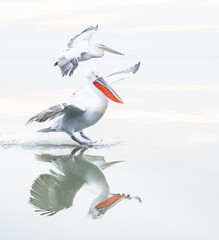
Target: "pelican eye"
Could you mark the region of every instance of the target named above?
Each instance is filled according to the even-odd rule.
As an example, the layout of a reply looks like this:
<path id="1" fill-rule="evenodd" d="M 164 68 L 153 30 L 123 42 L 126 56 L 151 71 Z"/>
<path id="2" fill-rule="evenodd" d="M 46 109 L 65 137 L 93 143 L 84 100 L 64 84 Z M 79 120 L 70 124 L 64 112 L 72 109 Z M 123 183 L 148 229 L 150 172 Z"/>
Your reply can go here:
<path id="1" fill-rule="evenodd" d="M 97 78 L 99 78 L 99 76 L 97 75 L 94 76 Z"/>

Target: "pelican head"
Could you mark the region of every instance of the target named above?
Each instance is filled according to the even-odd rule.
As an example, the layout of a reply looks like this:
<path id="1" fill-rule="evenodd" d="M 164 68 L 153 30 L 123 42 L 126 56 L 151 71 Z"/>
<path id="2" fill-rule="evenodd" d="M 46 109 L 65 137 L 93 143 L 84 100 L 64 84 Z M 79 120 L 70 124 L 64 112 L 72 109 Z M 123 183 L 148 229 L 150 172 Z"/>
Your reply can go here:
<path id="1" fill-rule="evenodd" d="M 101 50 L 104 51 L 110 52 L 111 53 L 120 55 L 124 55 L 124 54 L 110 48 L 102 44 L 97 44 L 96 47 Z"/>
<path id="2" fill-rule="evenodd" d="M 101 92 L 102 93 L 108 98 L 115 102 L 122 103 L 123 105 L 123 102 L 121 98 L 119 96 L 111 87 L 101 76 L 94 72 L 91 72 L 88 76 L 88 80 L 91 84 L 93 88 L 97 93 Z"/>
<path id="3" fill-rule="evenodd" d="M 90 206 L 88 213 L 88 216 L 94 219 L 97 219 L 103 217 L 103 216 L 107 211 L 113 207 L 124 198 L 125 198 L 125 196 L 124 194 L 120 195 L 121 194 L 115 194 L 114 196 L 110 197 L 109 198 L 106 194 L 104 197 L 104 190 L 93 202 Z M 103 200 L 104 198 L 106 200 Z M 100 200 L 101 198 L 102 200 Z"/>
<path id="4" fill-rule="evenodd" d="M 102 217 L 109 209 L 113 207 L 124 198 L 125 198 L 125 194 L 119 195 L 121 194 L 117 194 L 109 198 L 103 202 L 102 202 L 96 206 L 95 207 L 97 213 L 97 217 Z"/>
<path id="5" fill-rule="evenodd" d="M 98 197 L 95 201 L 94 199 L 94 201 L 90 208 L 88 213 L 93 219 L 97 219 L 103 217 L 104 214 L 109 210 L 119 203 L 121 200 L 126 199 L 130 199 L 128 200 L 134 199 L 138 200 L 141 204 L 141 198 L 137 197 L 131 197 L 129 193 L 128 195 L 122 194 L 109 194 L 112 195 L 112 196 L 103 201 L 96 205 Z"/>

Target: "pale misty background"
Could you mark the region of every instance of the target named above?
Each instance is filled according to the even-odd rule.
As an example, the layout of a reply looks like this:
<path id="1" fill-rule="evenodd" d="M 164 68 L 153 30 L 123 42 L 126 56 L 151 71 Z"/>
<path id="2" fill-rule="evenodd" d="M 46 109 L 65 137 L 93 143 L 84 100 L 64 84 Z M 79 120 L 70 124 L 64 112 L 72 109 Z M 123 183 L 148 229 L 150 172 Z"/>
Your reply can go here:
<path id="1" fill-rule="evenodd" d="M 219 56 L 219 0 L 179 1 L 166 0 L 78 1 L 4 1 L 0 0 L 0 26 L 1 32 L 0 43 L 0 79 L 1 83 L 0 96 L 0 145 L 1 166 L 0 175 L 1 187 L 0 222 L 3 227 L 0 234 L 1 239 L 109 239 L 113 238 L 134 239 L 169 239 L 203 239 L 215 240 L 219 238 L 218 222 L 219 210 L 218 176 L 219 113 L 219 74 L 218 70 Z M 73 207 L 58 213 L 52 217 L 40 216 L 28 202 L 31 185 L 40 174 L 47 173 L 53 168 L 51 164 L 36 161 L 35 154 L 57 151 L 71 152 L 71 148 L 61 149 L 43 149 L 35 147 L 26 147 L 26 143 L 44 141 L 54 144 L 71 143 L 71 139 L 64 135 L 38 135 L 35 131 L 46 126 L 35 123 L 26 127 L 25 123 L 32 115 L 65 99 L 76 89 L 86 83 L 86 74 L 93 69 L 105 75 L 131 67 L 140 60 L 142 65 L 136 75 L 113 86 L 124 101 L 123 105 L 110 102 L 106 113 L 99 123 L 84 132 L 89 136 L 100 138 L 108 137 L 121 141 L 118 145 L 106 148 L 88 150 L 89 154 L 104 156 L 107 161 L 125 160 L 125 162 L 114 166 L 104 172 L 112 192 L 136 195 L 142 198 L 141 204 L 134 200 L 120 203 L 112 209 L 100 220 L 87 219 L 86 214 L 93 195 L 83 190 L 76 196 Z M 126 55 L 120 56 L 106 54 L 102 59 L 94 59 L 81 63 L 72 78 L 62 78 L 58 68 L 53 67 L 53 59 L 66 48 L 68 40 L 88 27 L 98 24 L 99 28 L 91 41 L 104 44 Z"/>

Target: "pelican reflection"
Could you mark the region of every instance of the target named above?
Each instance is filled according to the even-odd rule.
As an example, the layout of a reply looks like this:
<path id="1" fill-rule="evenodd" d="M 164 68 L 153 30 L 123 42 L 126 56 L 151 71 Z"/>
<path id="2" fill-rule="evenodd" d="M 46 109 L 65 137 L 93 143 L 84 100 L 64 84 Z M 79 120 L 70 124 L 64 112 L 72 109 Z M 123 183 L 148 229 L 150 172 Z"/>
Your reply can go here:
<path id="1" fill-rule="evenodd" d="M 102 170 L 122 161 L 105 162 L 104 157 L 100 156 L 95 156 L 84 154 L 87 149 L 79 147 L 74 149 L 69 155 L 61 155 L 41 154 L 36 156 L 40 161 L 51 162 L 61 173 L 51 170 L 49 174 L 41 174 L 33 183 L 30 193 L 31 193 L 30 202 L 32 204 L 37 208 L 36 212 L 41 212 L 41 215 L 45 215 L 52 216 L 61 210 L 66 209 L 72 206 L 75 197 L 77 193 L 83 186 L 88 185 L 92 190 L 96 190 L 97 196 L 90 205 L 88 215 L 94 218 L 98 218 L 102 216 L 111 208 L 123 199 L 132 199 L 131 195 L 119 194 L 110 194 L 110 189 Z M 141 201 L 140 198 L 136 197 L 139 201 Z"/>

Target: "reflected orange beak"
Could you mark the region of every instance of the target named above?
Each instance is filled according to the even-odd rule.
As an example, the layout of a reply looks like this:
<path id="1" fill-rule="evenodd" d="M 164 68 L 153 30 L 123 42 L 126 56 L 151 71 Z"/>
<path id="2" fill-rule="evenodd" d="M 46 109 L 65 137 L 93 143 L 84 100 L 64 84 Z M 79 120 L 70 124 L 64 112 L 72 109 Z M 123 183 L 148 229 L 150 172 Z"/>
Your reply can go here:
<path id="1" fill-rule="evenodd" d="M 109 209 L 113 207 L 123 199 L 127 199 L 131 200 L 132 199 L 137 199 L 141 204 L 141 198 L 137 197 L 138 196 L 134 197 L 131 197 L 129 193 L 128 195 L 122 194 L 123 195 L 119 194 L 112 194 L 110 195 L 114 195 L 113 196 L 109 198 L 95 206 L 95 207 L 98 212 L 98 216 L 104 215 Z"/>
<path id="2" fill-rule="evenodd" d="M 95 207 L 99 213 L 98 216 L 105 214 L 109 209 L 113 207 L 118 203 L 124 198 L 125 198 L 125 196 L 123 193 L 122 195 L 118 194 L 119 195 L 115 195 L 109 198 L 103 202 L 102 202 Z"/>
<path id="3" fill-rule="evenodd" d="M 109 205 L 111 205 L 119 200 L 124 196 L 119 194 L 117 195 L 115 195 L 109 198 L 103 202 L 102 202 L 95 207 L 97 209 L 106 208 L 104 207 L 109 207 Z"/>

